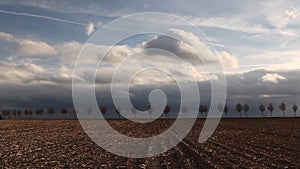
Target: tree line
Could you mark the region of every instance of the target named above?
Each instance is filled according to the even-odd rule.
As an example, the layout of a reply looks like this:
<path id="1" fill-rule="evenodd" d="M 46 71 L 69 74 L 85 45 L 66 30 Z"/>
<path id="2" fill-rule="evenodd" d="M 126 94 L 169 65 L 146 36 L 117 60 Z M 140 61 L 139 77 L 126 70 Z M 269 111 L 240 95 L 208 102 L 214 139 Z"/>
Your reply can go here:
<path id="1" fill-rule="evenodd" d="M 19 116 L 20 118 L 23 114 L 26 118 L 32 118 L 33 113 L 35 113 L 37 118 L 40 117 L 47 113 L 49 118 L 54 118 L 54 114 L 56 114 L 57 113 L 55 109 L 55 108 L 47 108 L 45 112 L 43 108 L 39 108 L 34 111 L 32 109 L 18 110 L 15 109 L 11 111 L 7 110 L 3 110 L 1 116 L 0 114 L 0 119 L 5 118 L 13 118 Z M 245 117 L 248 117 L 248 113 L 250 109 L 249 105 L 247 104 L 242 105 L 241 103 L 237 103 L 235 106 L 235 111 L 240 114 L 239 115 L 241 118 L 243 112 L 245 113 Z M 270 111 L 270 116 L 273 117 L 274 106 L 271 102 L 267 105 L 261 104 L 258 107 L 258 109 L 261 113 L 261 117 L 263 117 L 266 110 Z M 205 105 L 200 105 L 199 108 L 198 112 L 200 113 L 202 118 L 206 117 L 208 112 L 209 112 L 209 108 Z M 61 118 L 66 118 L 68 114 L 77 112 L 75 110 L 71 111 L 69 109 L 65 108 L 61 108 L 59 113 L 61 114 Z M 225 117 L 228 117 L 229 109 L 226 103 L 224 106 L 220 104 L 218 108 L 221 113 L 224 113 Z M 278 106 L 279 110 L 281 110 L 283 114 L 282 114 L 284 118 L 287 107 L 286 104 L 282 102 Z M 167 104 L 165 108 L 163 111 L 164 115 L 169 118 L 169 114 L 171 111 L 171 107 Z M 298 109 L 298 104 L 297 106 L 294 102 L 291 108 L 294 113 L 294 117 L 296 117 L 296 113 Z M 101 106 L 103 107 L 100 107 L 100 111 L 103 115 L 104 117 L 107 112 L 107 108 L 105 106 Z M 120 115 L 121 109 L 117 106 L 114 111 L 119 116 L 117 117 L 121 118 L 121 113 Z M 133 106 L 131 110 L 133 114 L 134 118 L 135 118 L 137 110 L 136 106 Z M 149 117 L 152 118 L 151 114 L 153 110 L 150 105 L 147 108 L 147 112 L 149 113 Z M 189 113 L 188 112 L 187 108 L 183 105 L 181 112 L 185 114 Z M 90 109 L 89 109 L 85 112 L 89 115 L 94 111 Z"/>

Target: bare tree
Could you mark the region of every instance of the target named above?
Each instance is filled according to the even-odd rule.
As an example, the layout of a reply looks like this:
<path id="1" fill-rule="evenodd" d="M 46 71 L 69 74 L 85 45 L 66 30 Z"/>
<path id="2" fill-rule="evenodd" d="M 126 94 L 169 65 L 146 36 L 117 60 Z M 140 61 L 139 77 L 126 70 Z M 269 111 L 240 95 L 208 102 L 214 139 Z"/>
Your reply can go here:
<path id="1" fill-rule="evenodd" d="M 229 110 L 228 106 L 225 104 L 224 110 L 223 110 L 225 114 L 226 118 L 227 117 Z"/>
<path id="2" fill-rule="evenodd" d="M 21 118 L 21 114 L 22 114 L 21 110 L 18 110 L 17 113 L 19 117 L 20 118 Z"/>
<path id="3" fill-rule="evenodd" d="M 13 109 L 13 113 L 12 113 L 15 118 L 17 114 L 17 110 L 15 109 Z"/>
<path id="4" fill-rule="evenodd" d="M 137 110 L 135 106 L 133 105 L 132 109 L 131 107 L 131 112 L 133 113 L 134 117 L 135 120 L 136 116 Z"/>
<path id="5" fill-rule="evenodd" d="M 35 113 L 38 117 L 41 113 L 39 108 L 35 110 Z"/>
<path id="6" fill-rule="evenodd" d="M 199 112 L 201 113 L 201 117 L 204 118 L 203 113 L 204 115 L 204 107 L 205 106 L 201 105 L 199 107 Z"/>
<path id="7" fill-rule="evenodd" d="M 30 116 L 31 119 L 33 113 L 32 109 L 29 109 L 28 111 L 28 115 Z"/>
<path id="8" fill-rule="evenodd" d="M 218 108 L 220 112 L 225 114 L 225 117 L 227 117 L 227 114 L 229 110 L 226 104 L 225 105 L 224 107 L 221 103 L 220 105 L 219 103 Z"/>
<path id="9" fill-rule="evenodd" d="M 294 101 L 292 108 L 294 112 L 294 117 L 296 117 L 296 113 L 298 109 L 298 107 L 295 103 Z"/>
<path id="10" fill-rule="evenodd" d="M 185 116 L 186 118 L 187 116 L 188 110 L 186 106 L 182 106 L 182 110 L 181 111 Z"/>
<path id="11" fill-rule="evenodd" d="M 243 109 L 245 111 L 246 117 L 247 119 L 248 115 L 249 108 L 248 104 L 244 104 Z"/>
<path id="12" fill-rule="evenodd" d="M 55 113 L 55 109 L 53 108 L 48 108 L 48 112 L 49 116 L 51 115 L 53 119 Z"/>
<path id="13" fill-rule="evenodd" d="M 148 114 L 149 112 L 150 119 L 152 119 L 152 115 L 153 109 L 150 104 L 149 104 L 147 108 Z"/>
<path id="14" fill-rule="evenodd" d="M 66 117 L 67 112 L 68 114 L 68 109 L 66 108 L 62 108 L 61 111 L 62 117 L 63 115 L 65 119 Z"/>
<path id="15" fill-rule="evenodd" d="M 106 107 L 102 106 L 100 109 L 100 113 L 101 112 L 104 117 L 107 111 Z"/>
<path id="16" fill-rule="evenodd" d="M 273 117 L 272 113 L 274 110 L 273 104 L 271 103 L 270 102 L 267 108 L 270 112 L 272 118 L 272 115 Z"/>
<path id="17" fill-rule="evenodd" d="M 8 110 L 3 110 L 2 113 L 3 114 L 3 118 L 5 118 L 5 116 L 8 120 L 10 113 L 10 111 Z"/>
<path id="18" fill-rule="evenodd" d="M 115 110 L 115 111 L 118 115 L 118 118 L 121 118 L 120 112 L 121 114 L 121 108 L 120 107 L 116 107 Z"/>
<path id="19" fill-rule="evenodd" d="M 240 115 L 240 117 L 242 117 L 241 114 L 242 109 L 243 111 L 243 106 L 239 103 L 238 102 L 236 106 L 236 110 Z"/>
<path id="20" fill-rule="evenodd" d="M 24 111 L 24 115 L 28 118 L 29 113 L 28 109 L 25 109 Z"/>
<path id="21" fill-rule="evenodd" d="M 286 104 L 282 102 L 281 104 L 280 102 L 279 108 L 283 113 L 283 117 L 285 117 Z"/>
<path id="22" fill-rule="evenodd" d="M 265 116 L 264 115 L 263 112 L 264 114 L 265 108 L 264 104 L 261 104 L 259 107 L 259 109 L 261 113 L 261 117 Z"/>
<path id="23" fill-rule="evenodd" d="M 207 118 L 208 108 L 205 104 L 203 107 L 203 112 L 204 110 L 205 118 L 206 116 Z"/>
<path id="24" fill-rule="evenodd" d="M 169 118 L 170 106 L 168 105 L 167 104 L 163 112 L 163 113 L 167 115 L 168 119 Z"/>

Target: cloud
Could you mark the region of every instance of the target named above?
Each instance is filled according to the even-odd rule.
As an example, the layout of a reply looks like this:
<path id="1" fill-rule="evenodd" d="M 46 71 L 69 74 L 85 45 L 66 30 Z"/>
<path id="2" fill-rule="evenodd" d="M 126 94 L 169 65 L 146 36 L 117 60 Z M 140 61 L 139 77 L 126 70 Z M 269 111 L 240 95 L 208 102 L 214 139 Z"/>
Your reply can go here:
<path id="1" fill-rule="evenodd" d="M 57 53 L 57 51 L 51 46 L 44 42 L 40 41 L 24 40 L 20 40 L 19 43 L 19 47 L 18 45 L 17 51 L 18 55 L 25 56 L 55 56 Z"/>
<path id="2" fill-rule="evenodd" d="M 53 56 L 57 55 L 57 52 L 55 48 L 47 43 L 42 41 L 37 41 L 26 39 L 22 39 L 14 37 L 13 35 L 8 33 L 0 32 L 0 38 L 6 41 L 11 42 L 17 44 L 15 49 L 11 49 L 12 53 L 12 55 L 25 56 L 34 57 Z"/>
<path id="3" fill-rule="evenodd" d="M 45 69 L 40 66 L 37 65 L 32 63 L 8 63 L 0 62 L 0 81 L 1 83 L 5 83 L 22 84 L 33 83 L 37 80 L 42 79 L 38 77 L 47 71 Z"/>
<path id="4" fill-rule="evenodd" d="M 277 84 L 279 81 L 283 80 L 287 80 L 286 78 L 276 73 L 271 74 L 269 73 L 265 74 L 265 75 L 261 77 L 261 80 L 264 82 L 269 82 Z"/>
<path id="5" fill-rule="evenodd" d="M 14 36 L 8 33 L 2 32 L 0 32 L 0 38 L 5 40 L 9 42 L 15 41 L 14 40 Z"/>
<path id="6" fill-rule="evenodd" d="M 92 23 L 89 23 L 87 27 L 86 28 L 86 33 L 89 37 L 94 31 L 94 27 L 96 26 Z"/>
<path id="7" fill-rule="evenodd" d="M 223 67 L 224 70 L 237 69 L 239 68 L 239 66 L 237 58 L 235 56 L 231 55 L 228 52 L 224 51 L 220 51 L 222 52 L 218 52 L 219 58 L 220 56 L 221 63 Z"/>

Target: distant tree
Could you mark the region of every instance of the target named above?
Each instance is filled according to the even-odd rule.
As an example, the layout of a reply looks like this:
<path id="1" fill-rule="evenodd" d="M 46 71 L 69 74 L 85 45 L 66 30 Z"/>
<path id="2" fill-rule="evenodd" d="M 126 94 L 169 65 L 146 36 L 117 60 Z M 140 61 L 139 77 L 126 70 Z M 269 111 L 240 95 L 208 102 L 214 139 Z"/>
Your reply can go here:
<path id="1" fill-rule="evenodd" d="M 100 109 L 100 113 L 101 112 L 104 117 L 107 111 L 106 107 L 102 106 Z"/>
<path id="2" fill-rule="evenodd" d="M 281 104 L 280 102 L 279 108 L 283 113 L 283 117 L 285 117 L 286 104 L 282 102 Z"/>
<path id="3" fill-rule="evenodd" d="M 121 117 L 120 113 L 121 111 L 120 107 L 116 107 L 115 110 L 115 111 L 118 115 L 118 118 L 122 118 Z"/>
<path id="4" fill-rule="evenodd" d="M 31 117 L 33 113 L 32 109 L 29 109 L 28 112 L 29 117 L 31 118 Z"/>
<path id="5" fill-rule="evenodd" d="M 131 112 L 132 112 L 134 116 L 134 120 L 136 118 L 137 108 L 133 105 L 132 109 L 131 107 Z"/>
<path id="6" fill-rule="evenodd" d="M 62 117 L 63 115 L 65 119 L 66 117 L 67 112 L 68 114 L 68 109 L 66 108 L 62 108 L 61 111 Z"/>
<path id="7" fill-rule="evenodd" d="M 240 117 L 242 117 L 241 114 L 242 109 L 243 111 L 243 106 L 239 103 L 238 102 L 236 106 L 236 110 L 240 115 Z"/>
<path id="8" fill-rule="evenodd" d="M 148 114 L 149 112 L 150 119 L 152 119 L 152 115 L 153 109 L 150 104 L 149 104 L 147 108 Z"/>
<path id="9" fill-rule="evenodd" d="M 55 112 L 55 108 L 48 108 L 48 112 L 49 116 L 51 115 L 53 119 Z"/>
<path id="10" fill-rule="evenodd" d="M 187 116 L 188 110 L 186 106 L 182 106 L 182 110 L 181 111 L 185 116 L 186 118 Z"/>
<path id="11" fill-rule="evenodd" d="M 35 113 L 38 117 L 40 114 L 40 109 L 36 109 L 35 112 Z"/>
<path id="12" fill-rule="evenodd" d="M 87 114 L 90 115 L 92 114 L 93 110 L 92 108 L 88 108 L 86 111 Z"/>
<path id="13" fill-rule="evenodd" d="M 259 109 L 261 113 L 261 117 L 265 116 L 263 114 L 265 110 L 265 108 L 264 104 L 261 104 L 259 107 Z"/>
<path id="14" fill-rule="evenodd" d="M 248 104 L 244 104 L 243 109 L 245 112 L 247 118 L 248 116 L 249 107 Z"/>
<path id="15" fill-rule="evenodd" d="M 167 105 L 166 106 L 163 112 L 163 113 L 167 115 L 167 117 L 169 117 L 170 107 L 171 106 Z"/>
<path id="16" fill-rule="evenodd" d="M 272 118 L 272 113 L 274 110 L 273 104 L 271 103 L 270 102 L 267 108 L 270 112 Z"/>
<path id="17" fill-rule="evenodd" d="M 17 114 L 17 110 L 15 109 L 13 109 L 13 114 L 12 112 L 13 116 L 17 117 L 16 116 Z"/>
<path id="18" fill-rule="evenodd" d="M 227 114 L 229 110 L 228 109 L 227 104 L 226 106 L 226 103 L 224 107 L 221 103 L 220 105 L 219 103 L 218 108 L 220 112 L 225 114 L 225 117 L 227 117 Z"/>
<path id="19" fill-rule="evenodd" d="M 229 110 L 228 106 L 225 104 L 224 111 L 226 117 L 227 117 Z"/>
<path id="20" fill-rule="evenodd" d="M 17 113 L 19 117 L 20 118 L 21 118 L 21 114 L 22 114 L 21 110 L 18 110 Z"/>
<path id="21" fill-rule="evenodd" d="M 292 108 L 294 112 L 294 117 L 296 117 L 296 113 L 298 109 L 298 107 L 295 103 L 294 101 Z"/>
<path id="22" fill-rule="evenodd" d="M 28 118 L 29 115 L 29 110 L 27 109 L 24 110 L 24 114 L 28 119 L 29 117 Z"/>
<path id="23" fill-rule="evenodd" d="M 204 115 L 204 107 L 205 106 L 201 105 L 199 107 L 199 112 L 201 113 L 201 117 L 204 118 L 203 113 Z"/>
<path id="24" fill-rule="evenodd" d="M 206 116 L 207 118 L 208 108 L 205 104 L 203 107 L 203 112 L 204 110 L 205 118 Z"/>
<path id="25" fill-rule="evenodd" d="M 3 118 L 5 118 L 5 116 L 8 120 L 10 113 L 10 111 L 8 110 L 3 110 L 2 113 L 3 114 Z"/>

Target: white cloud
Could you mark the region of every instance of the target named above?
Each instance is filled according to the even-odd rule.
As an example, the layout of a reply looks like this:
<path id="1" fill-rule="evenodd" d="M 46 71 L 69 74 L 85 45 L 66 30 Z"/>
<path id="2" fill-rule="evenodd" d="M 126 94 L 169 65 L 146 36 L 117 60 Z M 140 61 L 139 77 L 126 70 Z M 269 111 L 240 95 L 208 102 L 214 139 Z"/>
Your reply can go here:
<path id="1" fill-rule="evenodd" d="M 286 78 L 276 73 L 269 73 L 265 74 L 265 75 L 261 77 L 261 80 L 264 82 L 269 82 L 277 84 L 279 81 L 283 80 L 287 80 Z"/>
<path id="2" fill-rule="evenodd" d="M 25 56 L 54 56 L 58 53 L 57 52 L 53 47 L 46 43 L 41 41 L 24 40 L 20 40 L 19 43 L 19 45 L 17 49 L 17 53 L 20 55 Z"/>
<path id="3" fill-rule="evenodd" d="M 86 33 L 89 37 L 94 31 L 94 27 L 96 26 L 92 23 L 89 23 L 86 29 Z"/>
<path id="4" fill-rule="evenodd" d="M 57 52 L 55 48 L 45 42 L 41 41 L 37 41 L 26 39 L 22 39 L 14 37 L 13 35 L 8 33 L 0 32 L 0 38 L 4 40 L 9 42 L 16 43 L 17 45 L 16 49 L 10 50 L 14 52 L 13 55 L 26 56 L 32 57 L 30 56 L 36 57 L 49 56 L 53 56 L 57 55 Z"/>
<path id="5" fill-rule="evenodd" d="M 0 38 L 10 42 L 14 41 L 14 39 L 13 35 L 9 34 L 10 33 L 0 32 Z"/>
<path id="6" fill-rule="evenodd" d="M 21 84 L 28 83 L 32 83 L 36 80 L 40 78 L 37 78 L 44 73 L 47 72 L 42 67 L 32 63 L 10 63 L 0 62 L 0 81 L 3 83 L 12 83 Z"/>
<path id="7" fill-rule="evenodd" d="M 231 55 L 228 52 L 224 51 L 220 51 L 222 52 L 218 52 L 219 58 L 220 56 L 221 63 L 223 67 L 224 70 L 237 69 L 239 68 L 239 66 L 237 58 L 235 56 Z"/>

